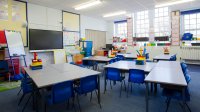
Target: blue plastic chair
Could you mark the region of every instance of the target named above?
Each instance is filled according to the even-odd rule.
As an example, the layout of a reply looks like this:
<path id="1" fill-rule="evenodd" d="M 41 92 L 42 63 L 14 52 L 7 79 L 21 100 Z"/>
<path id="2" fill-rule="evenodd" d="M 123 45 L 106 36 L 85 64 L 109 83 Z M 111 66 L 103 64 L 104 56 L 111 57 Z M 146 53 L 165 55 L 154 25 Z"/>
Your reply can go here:
<path id="1" fill-rule="evenodd" d="M 121 82 L 120 93 L 120 98 L 121 96 L 123 82 L 124 82 L 124 86 L 126 90 L 125 79 L 124 81 L 125 78 L 125 76 L 122 76 L 119 69 L 113 68 L 107 68 L 106 71 L 106 86 L 107 84 L 107 80 L 110 80 L 110 86 L 112 90 L 112 86 L 111 81 L 117 82 L 115 81 Z"/>
<path id="2" fill-rule="evenodd" d="M 167 105 L 166 112 L 168 111 L 171 99 L 174 99 L 179 101 L 183 101 L 182 92 L 183 91 L 172 89 L 164 88 L 162 92 L 162 95 L 166 97 L 167 97 L 166 104 L 167 102 Z M 185 90 L 185 101 L 188 102 L 190 101 L 190 96 L 189 89 L 188 86 Z M 191 80 L 191 78 L 189 74 L 187 74 L 186 73 L 185 78 L 188 85 Z M 185 103 L 185 104 L 190 112 L 191 112 L 191 110 L 187 103 Z"/>
<path id="3" fill-rule="evenodd" d="M 131 93 L 132 91 L 132 83 L 134 83 L 143 84 L 144 82 L 145 77 L 145 73 L 144 70 L 132 69 L 130 69 L 129 72 L 128 85 L 127 95 L 128 97 L 128 93 L 130 82 L 131 84 Z"/>
<path id="4" fill-rule="evenodd" d="M 95 76 L 91 76 L 85 77 L 80 79 L 80 84 L 77 86 L 79 87 L 75 87 L 75 91 L 77 94 L 77 99 L 80 111 L 81 111 L 81 109 L 79 101 L 79 96 L 84 94 L 91 93 L 90 102 L 92 98 L 92 93 L 94 90 L 98 98 L 97 89 L 98 91 L 98 84 L 97 77 L 98 79 L 97 75 L 93 75 Z M 98 99 L 98 102 L 101 109 L 100 99 Z"/>
<path id="5" fill-rule="evenodd" d="M 0 76 L 5 76 L 7 72 L 8 73 L 9 72 L 9 68 L 8 63 L 6 60 L 1 60 L 0 63 Z"/>
<path id="6" fill-rule="evenodd" d="M 88 68 L 92 67 L 97 66 L 98 63 L 96 62 L 91 61 L 87 60 L 82 60 L 83 64 L 83 66 L 87 67 Z"/>
<path id="7" fill-rule="evenodd" d="M 110 60 L 109 63 L 110 64 L 114 63 L 115 62 L 115 58 L 114 58 Z"/>
<path id="8" fill-rule="evenodd" d="M 73 81 L 68 81 L 66 82 L 60 83 L 53 86 L 51 91 L 50 94 L 49 93 L 46 97 L 45 108 L 45 112 L 46 112 L 46 109 L 47 105 L 51 105 L 60 103 L 68 101 L 69 104 L 69 99 L 72 98 L 73 98 L 73 106 L 75 109 L 74 102 L 74 92 L 73 85 Z"/>
<path id="9" fill-rule="evenodd" d="M 29 101 L 32 96 L 32 92 L 34 91 L 33 86 L 33 85 L 32 81 L 28 78 L 23 78 L 21 81 L 21 87 L 23 94 L 20 99 L 18 103 L 18 107 L 26 95 L 31 94 L 28 98 L 28 99 L 23 108 L 22 112 L 24 111 Z"/>
<path id="10" fill-rule="evenodd" d="M 176 55 L 174 55 L 170 57 L 170 61 L 176 61 L 177 60 Z"/>
<path id="11" fill-rule="evenodd" d="M 125 60 L 125 57 L 122 55 L 118 55 L 116 56 L 120 62 L 120 60 Z"/>
<path id="12" fill-rule="evenodd" d="M 181 67 L 184 74 L 187 74 L 189 70 L 188 69 L 187 64 L 183 62 L 181 62 Z"/>

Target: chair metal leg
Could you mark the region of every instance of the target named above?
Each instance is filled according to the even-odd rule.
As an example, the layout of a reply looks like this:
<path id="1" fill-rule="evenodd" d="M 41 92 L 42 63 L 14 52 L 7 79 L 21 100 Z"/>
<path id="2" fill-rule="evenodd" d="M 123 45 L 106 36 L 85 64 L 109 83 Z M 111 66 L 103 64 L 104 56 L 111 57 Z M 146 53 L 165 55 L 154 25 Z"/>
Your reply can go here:
<path id="1" fill-rule="evenodd" d="M 125 80 L 123 80 L 125 89 L 126 92 L 126 85 Z"/>
<path id="2" fill-rule="evenodd" d="M 167 101 L 167 107 L 165 112 L 167 112 L 168 111 L 171 99 L 169 98 Z"/>
<path id="3" fill-rule="evenodd" d="M 29 97 L 22 110 L 22 112 L 24 112 L 25 109 L 32 95 L 29 96 Z"/>
<path id="4" fill-rule="evenodd" d="M 111 89 L 112 89 L 111 79 L 110 81 L 110 85 Z"/>
<path id="5" fill-rule="evenodd" d="M 90 101 L 91 103 L 92 97 L 92 93 L 91 91 Z"/>
<path id="6" fill-rule="evenodd" d="M 76 110 L 74 102 L 75 98 L 73 96 L 73 102 L 72 106 L 75 112 L 76 112 Z"/>
<path id="7" fill-rule="evenodd" d="M 79 95 L 77 93 L 77 100 L 80 112 L 81 112 L 81 109 L 79 99 Z"/>
<path id="8" fill-rule="evenodd" d="M 186 102 L 185 106 L 186 105 L 189 111 L 190 112 L 191 112 L 191 110 L 188 104 Z"/>
<path id="9" fill-rule="evenodd" d="M 130 82 L 128 82 L 127 93 L 127 97 L 128 99 L 128 95 Z"/>
<path id="10" fill-rule="evenodd" d="M 96 90 L 95 91 L 98 101 L 98 103 L 100 99 L 98 98 L 98 94 Z M 99 103 L 100 109 L 102 109 L 101 103 Z"/>
<path id="11" fill-rule="evenodd" d="M 17 95 L 19 95 L 22 89 L 21 87 Z"/>
<path id="12" fill-rule="evenodd" d="M 18 103 L 18 107 L 19 106 L 25 95 L 26 94 L 23 94 Z"/>
<path id="13" fill-rule="evenodd" d="M 104 84 L 105 82 L 104 91 L 104 95 L 106 91 L 107 82 L 106 78 L 105 80 Z"/>
<path id="14" fill-rule="evenodd" d="M 47 106 L 46 101 L 44 107 L 44 112 L 48 111 L 47 110 Z"/>
<path id="15" fill-rule="evenodd" d="M 132 87 L 133 83 L 131 83 L 131 94 L 133 90 L 132 91 Z"/>
<path id="16" fill-rule="evenodd" d="M 122 88 L 123 82 L 121 81 L 120 93 L 120 98 L 121 96 Z"/>
<path id="17" fill-rule="evenodd" d="M 67 103 L 67 109 L 69 109 L 69 98 L 66 103 Z"/>

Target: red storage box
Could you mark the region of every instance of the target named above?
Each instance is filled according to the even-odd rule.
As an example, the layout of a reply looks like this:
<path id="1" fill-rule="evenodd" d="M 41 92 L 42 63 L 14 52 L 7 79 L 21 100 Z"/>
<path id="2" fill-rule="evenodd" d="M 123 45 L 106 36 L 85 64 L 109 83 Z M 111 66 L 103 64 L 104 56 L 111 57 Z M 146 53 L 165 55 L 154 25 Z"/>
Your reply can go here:
<path id="1" fill-rule="evenodd" d="M 12 60 L 13 62 L 15 73 L 16 74 L 20 74 L 20 67 L 19 58 L 13 58 Z M 12 64 L 11 60 L 9 59 L 7 59 L 10 71 L 12 71 L 13 71 Z M 11 72 L 11 73 L 12 73 L 13 72 Z"/>

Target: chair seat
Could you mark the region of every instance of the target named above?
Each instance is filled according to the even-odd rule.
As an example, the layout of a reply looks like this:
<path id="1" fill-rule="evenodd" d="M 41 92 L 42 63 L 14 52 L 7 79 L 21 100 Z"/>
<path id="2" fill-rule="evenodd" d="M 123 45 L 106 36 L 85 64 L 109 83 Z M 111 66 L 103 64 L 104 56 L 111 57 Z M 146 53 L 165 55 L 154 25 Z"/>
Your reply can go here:
<path id="1" fill-rule="evenodd" d="M 108 80 L 117 81 L 121 81 L 125 79 L 125 76 L 122 76 L 118 78 L 119 77 L 111 76 L 112 75 L 108 76 L 107 77 Z"/>
<path id="2" fill-rule="evenodd" d="M 144 83 L 144 79 L 145 78 L 141 77 L 141 75 L 130 75 L 129 78 L 129 82 L 138 83 Z"/>

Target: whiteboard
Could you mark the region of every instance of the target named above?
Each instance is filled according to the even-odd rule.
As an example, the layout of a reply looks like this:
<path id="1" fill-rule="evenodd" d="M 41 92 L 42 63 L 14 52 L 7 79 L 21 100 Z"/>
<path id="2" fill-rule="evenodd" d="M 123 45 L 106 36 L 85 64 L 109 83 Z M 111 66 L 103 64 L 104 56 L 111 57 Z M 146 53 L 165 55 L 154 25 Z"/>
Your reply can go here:
<path id="1" fill-rule="evenodd" d="M 71 45 L 77 45 L 79 40 L 79 34 L 81 33 L 77 32 L 65 32 L 67 31 L 63 32 L 63 42 L 64 46 Z"/>
<path id="2" fill-rule="evenodd" d="M 12 56 L 20 56 L 25 55 L 24 45 L 23 44 L 22 37 L 20 32 L 12 31 L 7 31 L 6 29 L 5 34 L 7 42 L 7 44 L 9 51 L 9 55 Z"/>

